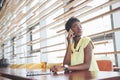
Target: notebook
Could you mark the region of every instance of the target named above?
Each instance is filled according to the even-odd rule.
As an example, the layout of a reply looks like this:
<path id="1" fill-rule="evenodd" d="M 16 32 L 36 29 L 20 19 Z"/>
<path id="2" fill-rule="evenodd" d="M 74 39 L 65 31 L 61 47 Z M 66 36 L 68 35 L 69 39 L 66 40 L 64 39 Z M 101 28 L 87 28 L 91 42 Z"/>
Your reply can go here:
<path id="1" fill-rule="evenodd" d="M 31 76 L 44 75 L 49 75 L 53 72 L 48 71 L 44 72 L 38 71 L 27 71 L 26 76 Z"/>

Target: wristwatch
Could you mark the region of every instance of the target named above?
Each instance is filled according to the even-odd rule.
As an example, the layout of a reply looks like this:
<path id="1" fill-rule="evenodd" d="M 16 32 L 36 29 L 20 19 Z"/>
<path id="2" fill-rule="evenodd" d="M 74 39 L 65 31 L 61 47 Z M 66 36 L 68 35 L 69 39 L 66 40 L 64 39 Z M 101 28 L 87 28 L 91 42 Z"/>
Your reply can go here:
<path id="1" fill-rule="evenodd" d="M 69 68 L 69 66 L 65 64 L 64 67 L 65 74 L 66 73 L 70 72 L 69 71 L 68 66 Z"/>

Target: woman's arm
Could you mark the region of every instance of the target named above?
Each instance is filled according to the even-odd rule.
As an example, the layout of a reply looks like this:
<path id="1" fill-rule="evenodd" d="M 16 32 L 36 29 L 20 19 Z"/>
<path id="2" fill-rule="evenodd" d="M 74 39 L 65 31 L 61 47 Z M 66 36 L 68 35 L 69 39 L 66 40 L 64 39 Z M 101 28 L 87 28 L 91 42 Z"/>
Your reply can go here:
<path id="1" fill-rule="evenodd" d="M 92 47 L 91 41 L 84 50 L 84 63 L 82 64 L 71 66 L 70 66 L 67 68 L 71 71 L 78 70 L 88 70 L 90 66 L 91 62 L 92 55 L 92 51 L 93 45 Z"/>
<path id="2" fill-rule="evenodd" d="M 70 64 L 71 56 L 71 42 L 72 34 L 73 33 L 69 32 L 67 38 L 68 45 L 67 48 L 66 53 L 64 58 L 63 65 L 67 64 L 68 66 Z M 64 67 L 62 66 L 54 66 L 50 68 L 51 71 L 56 72 L 62 70 L 64 70 Z"/>
<path id="3" fill-rule="evenodd" d="M 69 43 L 68 45 L 64 59 L 63 64 L 63 65 L 68 64 L 66 65 L 70 65 L 71 55 L 71 47 Z"/>
<path id="4" fill-rule="evenodd" d="M 71 57 L 71 44 L 72 42 L 71 41 L 73 33 L 69 31 L 67 38 L 68 45 L 67 48 L 66 53 L 64 58 L 63 65 L 68 64 L 66 65 L 70 65 Z"/>

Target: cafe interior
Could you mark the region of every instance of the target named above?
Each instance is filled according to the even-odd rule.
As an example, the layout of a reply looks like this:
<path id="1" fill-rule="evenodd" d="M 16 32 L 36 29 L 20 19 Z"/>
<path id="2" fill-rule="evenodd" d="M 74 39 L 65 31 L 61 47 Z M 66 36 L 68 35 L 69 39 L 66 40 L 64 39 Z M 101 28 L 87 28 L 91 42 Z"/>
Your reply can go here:
<path id="1" fill-rule="evenodd" d="M 0 0 L 0 80 L 120 80 L 120 24 L 120 0 Z M 50 70 L 53 66 L 60 66 L 64 67 L 63 60 L 64 60 L 68 44 L 67 41 L 68 32 L 65 29 L 65 24 L 69 18 L 74 17 L 80 20 L 82 28 L 82 37 L 89 37 L 92 41 L 94 45 L 93 53 L 95 57 L 97 65 L 98 65 L 99 71 L 80 70 L 72 71 L 65 73 L 64 69 L 55 73 Z"/>

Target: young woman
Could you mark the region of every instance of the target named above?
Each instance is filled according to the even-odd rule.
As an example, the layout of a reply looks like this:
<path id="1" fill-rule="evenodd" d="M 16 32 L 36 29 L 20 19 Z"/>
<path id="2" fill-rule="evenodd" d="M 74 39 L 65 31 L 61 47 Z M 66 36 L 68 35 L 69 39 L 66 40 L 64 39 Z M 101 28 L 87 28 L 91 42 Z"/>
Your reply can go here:
<path id="1" fill-rule="evenodd" d="M 51 69 L 51 71 L 55 72 L 63 70 L 65 70 L 65 72 L 72 71 L 82 70 L 95 71 L 99 71 L 95 58 L 93 53 L 93 49 L 94 47 L 92 42 L 90 38 L 88 37 L 81 37 L 82 35 L 82 29 L 80 21 L 76 18 L 75 17 L 71 17 L 66 23 L 65 25 L 65 29 L 66 29 L 68 33 L 67 40 L 68 44 L 66 52 L 63 63 L 63 66 L 53 66 Z"/>

